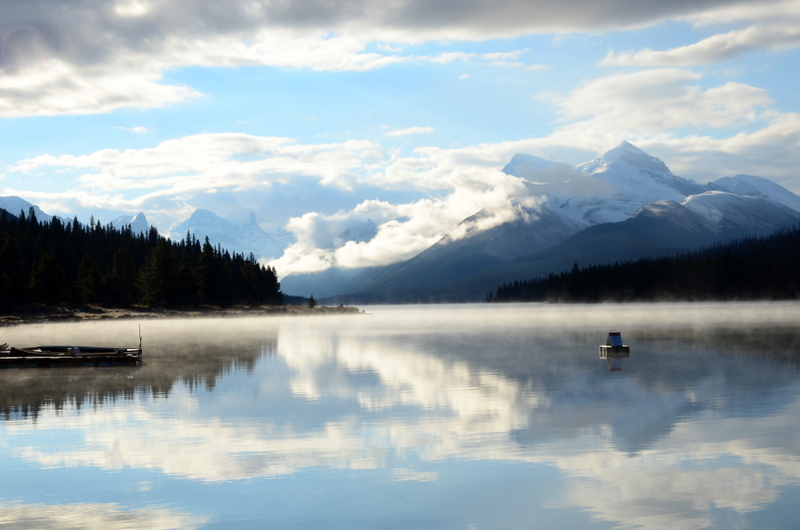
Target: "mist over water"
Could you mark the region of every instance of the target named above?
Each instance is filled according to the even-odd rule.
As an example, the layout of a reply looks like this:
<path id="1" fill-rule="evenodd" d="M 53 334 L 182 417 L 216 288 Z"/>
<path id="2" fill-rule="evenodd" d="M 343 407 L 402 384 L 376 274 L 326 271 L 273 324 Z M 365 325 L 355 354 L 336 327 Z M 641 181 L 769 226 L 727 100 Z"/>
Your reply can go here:
<path id="1" fill-rule="evenodd" d="M 0 467 L 10 479 L 0 482 L 0 523 L 19 528 L 268 528 L 661 528 L 794 527 L 800 511 L 793 504 L 800 491 L 800 303 L 739 304 L 521 305 L 374 306 L 359 315 L 63 323 L 0 328 L 0 341 L 23 347 L 46 343 L 135 346 L 142 326 L 144 361 L 141 367 L 32 369 L 0 369 Z M 597 351 L 609 331 L 620 331 L 632 350 L 619 372 L 610 372 Z"/>

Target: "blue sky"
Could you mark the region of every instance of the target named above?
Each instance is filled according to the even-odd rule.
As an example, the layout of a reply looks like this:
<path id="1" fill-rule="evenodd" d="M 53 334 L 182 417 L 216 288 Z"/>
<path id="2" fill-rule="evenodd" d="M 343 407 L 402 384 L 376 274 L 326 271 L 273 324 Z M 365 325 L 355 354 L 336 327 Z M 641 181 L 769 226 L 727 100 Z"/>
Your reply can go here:
<path id="1" fill-rule="evenodd" d="M 405 0 L 391 4 L 364 0 L 302 1 L 231 0 L 223 9 L 209 0 L 137 0 L 69 2 L 8 0 L 0 8 L 0 139 L 0 195 L 18 195 L 52 213 L 105 220 L 141 211 L 165 234 L 201 207 L 225 216 L 252 209 L 265 230 L 290 232 L 295 242 L 277 263 L 280 272 L 382 264 L 411 257 L 437 240 L 458 222 L 482 208 L 496 207 L 522 192 L 518 180 L 499 171 L 516 151 L 572 164 L 587 161 L 625 140 L 662 159 L 676 174 L 703 182 L 742 172 L 767 177 L 799 193 L 800 97 L 796 88 L 800 39 L 800 0 L 604 1 L 583 0 L 474 2 Z M 376 237 L 370 242 L 349 242 L 340 235 L 368 218 L 380 226 Z"/>

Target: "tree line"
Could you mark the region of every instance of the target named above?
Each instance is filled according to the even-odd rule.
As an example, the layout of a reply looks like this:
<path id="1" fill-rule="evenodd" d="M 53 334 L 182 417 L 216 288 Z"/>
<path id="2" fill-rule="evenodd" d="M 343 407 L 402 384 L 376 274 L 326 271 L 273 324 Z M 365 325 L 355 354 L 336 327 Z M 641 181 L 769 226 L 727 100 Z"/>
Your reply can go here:
<path id="1" fill-rule="evenodd" d="M 99 304 L 111 307 L 138 305 L 153 307 L 184 307 L 248 305 L 283 305 L 283 300 L 275 268 L 259 264 L 253 254 L 246 256 L 211 245 L 207 237 L 203 244 L 189 231 L 182 240 L 168 240 L 153 227 L 146 233 L 133 233 L 129 227 L 117 229 L 92 218 L 88 225 L 80 224 L 76 218 L 70 223 L 55 217 L 50 221 L 38 221 L 32 207 L 26 215 L 23 211 L 16 217 L 0 209 L 0 299 L 3 309 L 32 304 Z"/>
<path id="2" fill-rule="evenodd" d="M 675 256 L 579 267 L 576 262 L 572 270 L 528 280 L 519 280 L 501 285 L 486 297 L 491 301 L 503 302 L 524 301 L 572 302 L 683 300 L 775 300 L 800 298 L 800 225 L 779 231 L 767 237 L 751 237 Z"/>

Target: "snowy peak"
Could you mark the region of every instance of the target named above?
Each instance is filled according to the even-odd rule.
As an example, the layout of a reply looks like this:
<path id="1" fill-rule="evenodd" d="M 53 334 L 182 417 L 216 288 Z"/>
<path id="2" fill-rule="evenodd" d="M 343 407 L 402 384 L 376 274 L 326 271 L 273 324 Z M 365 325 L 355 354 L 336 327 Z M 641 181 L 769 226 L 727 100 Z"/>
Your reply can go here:
<path id="1" fill-rule="evenodd" d="M 622 141 L 619 145 L 592 161 L 581 164 L 577 166 L 583 173 L 594 173 L 602 171 L 610 166 L 623 162 L 634 167 L 641 169 L 672 174 L 665 164 L 657 158 L 653 157 L 635 146 L 626 141 Z"/>
<path id="2" fill-rule="evenodd" d="M 694 181 L 675 176 L 661 160 L 650 155 L 628 142 L 624 141 L 593 161 L 575 166 L 576 170 L 587 175 L 596 175 L 606 180 L 612 185 L 630 189 L 635 188 L 645 191 L 649 188 L 666 187 L 681 195 L 664 196 L 663 199 L 680 200 L 688 195 L 700 193 L 705 189 Z"/>
<path id="3" fill-rule="evenodd" d="M 800 213 L 792 209 L 765 198 L 742 195 L 720 191 L 708 191 L 701 194 L 690 196 L 681 203 L 687 208 L 706 220 L 711 225 L 715 227 L 724 238 L 748 235 L 766 234 L 800 221 Z"/>
<path id="4" fill-rule="evenodd" d="M 38 221 L 45 221 L 50 222 L 54 216 L 44 213 L 39 207 L 17 196 L 6 196 L 4 197 L 0 197 L 0 208 L 4 209 L 16 217 L 20 215 L 20 211 L 24 213 L 27 218 L 30 209 L 32 206 Z"/>
<path id="5" fill-rule="evenodd" d="M 133 234 L 146 233 L 149 231 L 149 226 L 144 213 L 140 212 L 134 216 L 127 215 L 121 216 L 111 222 L 111 224 L 114 228 L 121 229 L 129 226 Z"/>
<path id="6" fill-rule="evenodd" d="M 283 252 L 286 245 L 274 239 L 259 226 L 255 214 L 251 211 L 238 212 L 231 220 L 222 217 L 213 212 L 203 209 L 196 209 L 189 218 L 172 230 L 173 237 L 182 238 L 189 232 L 202 242 L 207 236 L 213 245 L 220 245 L 227 250 L 247 255 L 251 253 L 260 258 L 271 259 L 279 257 Z"/>
<path id="7" fill-rule="evenodd" d="M 526 179 L 530 177 L 532 174 L 560 166 L 568 167 L 564 164 L 548 160 L 528 154 L 517 153 L 512 158 L 510 162 L 503 167 L 502 171 L 506 174 Z"/>
<path id="8" fill-rule="evenodd" d="M 800 212 L 800 197 L 783 187 L 765 178 L 749 175 L 744 175 L 740 174 L 732 177 L 723 177 L 708 184 L 708 189 L 722 191 L 747 196 L 766 198 L 788 207 L 796 211 Z"/>
<path id="9" fill-rule="evenodd" d="M 671 174 L 671 172 L 661 160 L 648 154 L 635 146 L 626 141 L 624 141 L 616 147 L 608 151 L 598 159 L 602 161 L 606 164 L 611 164 L 618 161 L 624 162 L 632 166 L 640 168 L 645 170 Z"/>

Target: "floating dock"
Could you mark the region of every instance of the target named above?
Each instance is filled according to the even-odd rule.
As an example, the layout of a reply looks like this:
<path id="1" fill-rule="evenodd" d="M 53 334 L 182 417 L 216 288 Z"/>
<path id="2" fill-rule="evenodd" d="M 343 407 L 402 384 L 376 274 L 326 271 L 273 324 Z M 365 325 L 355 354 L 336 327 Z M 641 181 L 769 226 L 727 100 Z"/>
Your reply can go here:
<path id="1" fill-rule="evenodd" d="M 16 348 L 12 347 L 0 348 L 0 368 L 26 368 L 72 366 L 108 366 L 137 365 L 141 364 L 142 354 L 141 348 L 72 347 L 62 346 L 39 346 L 31 348 Z"/>

